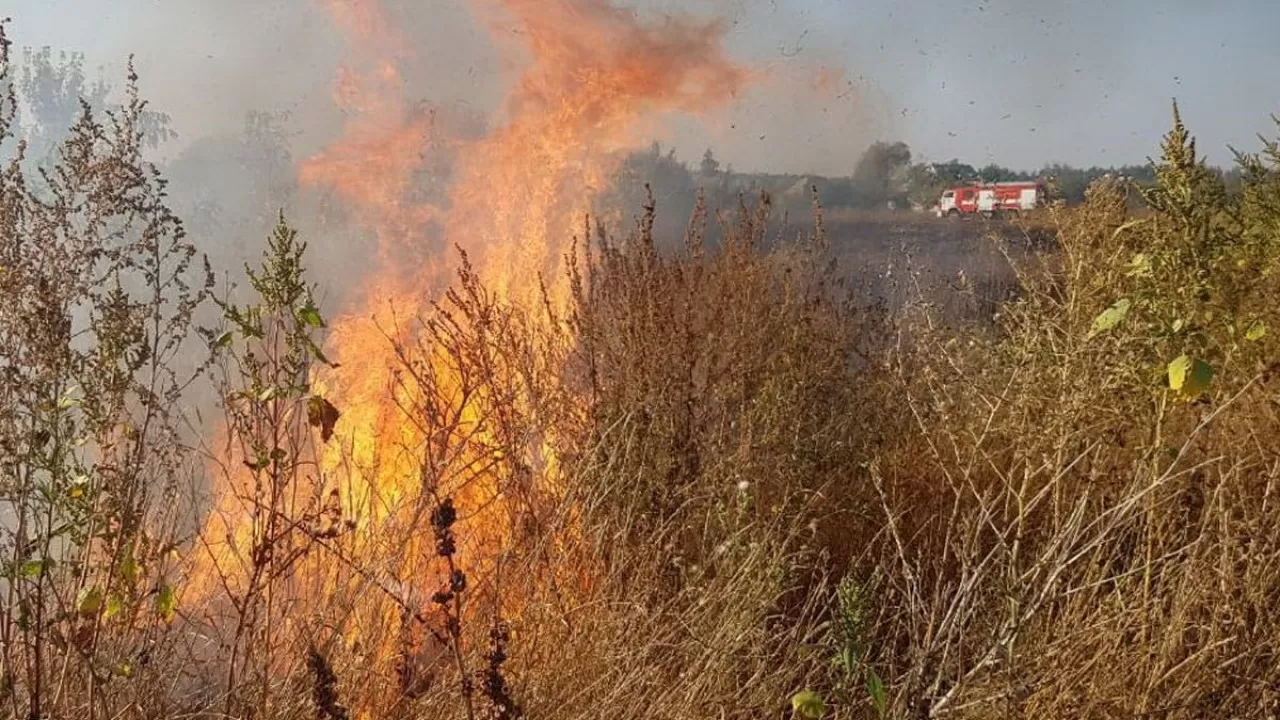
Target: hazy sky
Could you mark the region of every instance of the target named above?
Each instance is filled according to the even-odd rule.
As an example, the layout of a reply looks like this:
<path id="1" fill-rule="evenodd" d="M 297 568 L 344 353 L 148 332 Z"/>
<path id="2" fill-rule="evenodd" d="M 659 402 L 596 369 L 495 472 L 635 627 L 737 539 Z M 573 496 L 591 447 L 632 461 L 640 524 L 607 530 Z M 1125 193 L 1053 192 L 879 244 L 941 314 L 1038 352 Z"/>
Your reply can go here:
<path id="1" fill-rule="evenodd" d="M 1115 164 L 1144 161 L 1169 125 L 1169 102 L 1175 95 L 1209 159 L 1225 163 L 1227 144 L 1254 149 L 1256 133 L 1271 131 L 1270 113 L 1280 112 L 1279 0 L 933 0 L 634 0 L 648 11 L 682 10 L 718 14 L 731 24 L 731 50 L 747 60 L 795 78 L 814 77 L 821 67 L 844 69 L 847 81 L 817 92 L 800 80 L 754 93 L 708 127 L 681 126 L 670 137 L 687 156 L 709 143 L 738 168 L 846 173 L 864 146 L 874 139 L 903 139 L 921 157 L 1034 168 L 1048 162 Z M 137 53 L 144 95 L 173 116 L 185 140 L 235 126 L 246 109 L 289 109 L 301 117 L 331 113 L 330 80 L 342 46 L 313 0 L 9 0 L 1 13 L 13 16 L 12 35 L 17 44 L 85 51 L 89 64 L 118 71 L 126 54 Z M 421 85 L 430 93 L 459 103 L 494 96 L 508 78 L 492 70 L 487 36 L 471 21 L 465 0 L 388 0 L 414 28 L 410 35 L 422 47 Z M 315 134 L 328 126 L 317 120 Z"/>

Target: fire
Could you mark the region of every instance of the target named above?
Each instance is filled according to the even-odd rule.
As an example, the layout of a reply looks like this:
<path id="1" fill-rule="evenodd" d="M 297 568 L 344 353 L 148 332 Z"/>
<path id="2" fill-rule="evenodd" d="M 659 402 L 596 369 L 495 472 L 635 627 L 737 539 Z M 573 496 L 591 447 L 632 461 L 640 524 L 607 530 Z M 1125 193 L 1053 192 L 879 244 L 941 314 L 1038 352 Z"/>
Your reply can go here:
<path id="1" fill-rule="evenodd" d="M 504 101 L 496 128 L 479 140 L 457 140 L 456 172 L 447 202 L 436 208 L 409 199 L 434 131 L 430 114 L 417 111 L 404 96 L 400 70 L 414 58 L 375 0 L 326 0 L 335 23 L 346 32 L 355 60 L 337 79 L 335 99 L 351 116 L 343 138 L 299 167 L 302 182 L 331 189 L 378 239 L 380 270 L 366 282 L 364 295 L 332 324 L 326 352 L 338 365 L 319 374 L 316 385 L 342 412 L 333 440 L 318 450 L 314 495 L 335 490 L 343 515 L 355 526 L 345 547 L 346 565 L 322 552 L 299 565 L 293 588 L 295 607 L 318 613 L 330 596 L 396 594 L 399 603 L 355 610 L 346 633 L 368 645 L 382 643 L 400 605 L 422 605 L 439 584 L 439 575 L 422 571 L 430 560 L 430 529 L 422 522 L 432 488 L 453 495 L 460 510 L 468 567 L 476 567 L 514 531 L 495 465 L 520 466 L 532 486 L 552 487 L 555 462 L 539 437 L 498 438 L 489 411 L 498 399 L 468 392 L 469 369 L 447 350 L 428 344 L 420 319 L 437 317 L 433 303 L 453 280 L 456 267 L 440 256 L 424 263 L 415 260 L 415 248 L 442 242 L 465 249 L 483 286 L 503 302 L 536 308 L 545 286 L 551 305 L 562 308 L 569 299 L 562 264 L 594 194 L 606 188 L 627 152 L 641 146 L 665 113 L 701 113 L 729 103 L 753 76 L 724 53 L 722 25 L 676 17 L 649 24 L 605 0 L 474 0 L 475 8 L 501 48 L 518 39 L 529 61 Z M 219 540 L 194 574 L 208 592 L 211 574 L 234 575 L 247 548 L 251 510 L 234 502 L 238 473 L 228 472 L 204 534 Z M 430 238 L 432 226 L 443 227 L 443 237 Z M 424 465 L 434 478 L 424 483 Z"/>
<path id="2" fill-rule="evenodd" d="M 476 252 L 484 279 L 506 297 L 526 299 L 537 272 L 554 279 L 577 219 L 589 209 L 582 203 L 607 186 L 625 151 L 636 148 L 657 116 L 672 111 L 702 112 L 728 102 L 748 80 L 748 71 L 725 58 L 721 45 L 723 30 L 719 23 L 669 19 L 655 26 L 642 25 L 633 15 L 602 0 L 505 0 L 483 4 L 503 11 L 519 22 L 533 59 L 506 101 L 507 124 L 468 150 L 447 223 L 464 245 Z"/>

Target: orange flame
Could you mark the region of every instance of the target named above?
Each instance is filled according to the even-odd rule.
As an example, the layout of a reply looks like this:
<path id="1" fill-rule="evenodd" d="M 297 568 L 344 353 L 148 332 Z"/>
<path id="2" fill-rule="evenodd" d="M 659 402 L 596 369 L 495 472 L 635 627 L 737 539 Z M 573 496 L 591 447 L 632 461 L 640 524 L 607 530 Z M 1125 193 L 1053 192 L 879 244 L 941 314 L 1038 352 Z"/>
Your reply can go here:
<path id="1" fill-rule="evenodd" d="M 533 59 L 505 102 L 508 123 L 467 151 L 462 176 L 453 197 L 449 226 L 462 245 L 477 253 L 483 278 L 506 297 L 525 299 L 538 272 L 553 279 L 573 232 L 573 219 L 582 217 L 591 196 L 607 187 L 625 152 L 639 145 L 656 116 L 670 111 L 701 112 L 729 101 L 748 79 L 748 72 L 725 58 L 721 45 L 723 30 L 719 23 L 668 20 L 655 26 L 643 25 L 630 13 L 601 0 L 501 0 L 495 4 L 518 20 Z"/>
<path id="2" fill-rule="evenodd" d="M 751 73 L 725 56 L 721 24 L 670 17 L 650 25 L 605 0 L 474 0 L 499 45 L 519 37 L 531 58 L 503 104 L 499 126 L 480 140 L 460 141 L 457 173 L 445 208 L 416 204 L 408 199 L 433 129 L 430 116 L 411 108 L 404 97 L 400 68 L 413 57 L 375 0 L 326 0 L 334 20 L 346 33 L 361 68 L 344 68 L 336 83 L 336 100 L 352 115 L 342 139 L 298 168 L 302 182 L 331 188 L 379 240 L 380 268 L 356 306 L 334 321 L 326 350 L 339 365 L 320 374 L 316 384 L 342 412 L 333 441 L 319 452 L 320 481 L 338 488 L 344 513 L 356 523 L 353 547 L 366 574 L 386 573 L 389 578 L 415 577 L 416 589 L 390 579 L 407 601 L 419 603 L 435 589 L 439 579 L 415 571 L 418 540 L 402 537 L 425 505 L 420 468 L 435 431 L 423 418 L 408 418 L 403 408 L 422 400 L 398 380 L 416 340 L 407 323 L 432 314 L 432 303 L 452 277 L 450 265 L 439 260 L 405 271 L 403 264 L 428 239 L 427 223 L 440 221 L 446 241 L 467 251 L 486 289 L 516 305 L 537 303 L 545 279 L 551 304 L 563 307 L 569 297 L 561 263 L 594 194 L 606 188 L 628 151 L 640 147 L 666 112 L 699 113 L 728 103 L 751 79 Z M 457 432 L 449 441 L 461 446 L 452 464 L 472 480 L 457 497 L 471 549 L 502 541 L 498 484 L 482 466 L 490 438 L 463 436 L 487 432 L 479 406 L 462 398 L 459 370 L 447 356 L 430 356 L 408 358 L 427 367 L 436 388 L 462 409 Z M 233 473 L 211 512 L 205 534 L 225 541 L 195 575 L 232 572 L 229 555 L 246 555 L 248 509 L 236 509 Z M 300 607 L 315 608 L 330 594 L 361 584 L 314 556 L 298 589 Z M 548 458 L 534 482 L 549 482 L 555 458 Z M 364 618 L 370 623 L 386 623 L 386 609 Z M 513 20 L 522 31 L 518 36 L 498 27 Z M 347 577 L 343 588 L 333 586 L 337 577 Z"/>

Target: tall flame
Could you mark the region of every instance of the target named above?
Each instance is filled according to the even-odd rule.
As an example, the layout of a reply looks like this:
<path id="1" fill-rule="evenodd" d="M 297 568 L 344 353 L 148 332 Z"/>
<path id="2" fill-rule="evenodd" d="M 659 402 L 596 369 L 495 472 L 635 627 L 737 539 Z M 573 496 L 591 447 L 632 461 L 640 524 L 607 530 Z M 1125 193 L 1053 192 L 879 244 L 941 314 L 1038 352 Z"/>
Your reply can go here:
<path id="1" fill-rule="evenodd" d="M 379 240 L 379 268 L 355 303 L 333 323 L 326 351 L 337 364 L 316 379 L 326 396 L 343 411 L 333 440 L 320 453 L 321 480 L 338 488 L 344 512 L 354 519 L 363 572 L 419 578 L 418 603 L 435 588 L 439 580 L 413 573 L 415 548 L 397 544 L 394 529 L 406 527 L 424 504 L 420 467 L 434 430 L 402 410 L 413 401 L 398 378 L 414 342 L 413 319 L 430 315 L 454 268 L 440 256 L 423 263 L 414 256 L 422 245 L 462 247 L 484 286 L 502 300 L 525 305 L 538 302 L 545 283 L 552 305 L 565 305 L 569 294 L 560 265 L 594 194 L 606 189 L 627 152 L 640 146 L 665 113 L 700 113 L 728 103 L 751 79 L 750 72 L 725 56 L 722 24 L 670 17 L 649 24 L 606 0 L 473 0 L 500 47 L 520 38 L 530 59 L 504 101 L 496 128 L 479 140 L 457 140 L 456 174 L 446 204 L 431 207 L 409 199 L 434 131 L 430 115 L 413 108 L 403 94 L 402 70 L 414 57 L 376 0 L 325 0 L 336 24 L 346 33 L 354 60 L 337 77 L 336 100 L 351 116 L 343 136 L 326 150 L 300 165 L 302 182 L 331 189 Z M 469 467 L 475 481 L 457 496 L 462 514 L 472 516 L 466 531 L 474 542 L 500 538 L 501 529 L 485 527 L 495 491 L 468 454 L 485 445 L 482 438 L 462 441 L 460 466 Z M 208 522 L 206 536 L 226 539 L 226 546 L 212 552 L 216 573 L 231 573 L 228 553 L 246 555 L 247 509 L 237 509 L 226 486 Z M 339 573 L 318 560 L 309 568 L 311 590 L 299 590 L 302 607 L 321 602 Z M 413 357 L 427 366 L 446 397 L 459 379 L 446 357 Z M 480 418 L 466 416 L 460 425 L 479 429 Z M 514 20 L 523 33 L 499 29 Z M 432 225 L 444 228 L 442 237 L 430 238 Z"/>
<path id="2" fill-rule="evenodd" d="M 553 275 L 572 235 L 574 217 L 580 217 L 592 195 L 607 187 L 625 152 L 635 148 L 658 115 L 669 111 L 702 112 L 729 101 L 747 80 L 748 72 L 725 57 L 721 45 L 723 30 L 719 23 L 670 19 L 658 25 L 643 26 L 634 15 L 602 0 L 498 0 L 482 3 L 515 16 L 533 59 L 505 102 L 508 122 L 466 152 L 462 175 L 454 193 L 448 226 L 461 243 L 477 252 L 485 281 L 512 299 L 530 291 L 529 280 L 539 272 Z"/>

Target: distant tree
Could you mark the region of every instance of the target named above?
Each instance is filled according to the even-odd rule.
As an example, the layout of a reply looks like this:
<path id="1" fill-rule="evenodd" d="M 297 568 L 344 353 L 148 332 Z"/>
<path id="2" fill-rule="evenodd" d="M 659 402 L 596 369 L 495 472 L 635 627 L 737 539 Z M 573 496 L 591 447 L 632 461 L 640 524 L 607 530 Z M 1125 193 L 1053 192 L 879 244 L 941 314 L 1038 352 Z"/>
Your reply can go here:
<path id="1" fill-rule="evenodd" d="M 911 150 L 904 142 L 875 142 L 865 151 L 857 163 L 852 178 L 853 200 L 856 205 L 864 207 L 879 207 L 892 200 L 905 202 L 908 193 L 907 176 L 911 161 Z"/>
<path id="2" fill-rule="evenodd" d="M 982 168 L 978 172 L 978 177 L 985 182 L 998 182 L 1007 181 L 1010 170 L 996 164 L 992 163 Z"/>
<path id="3" fill-rule="evenodd" d="M 110 88 L 103 81 L 89 82 L 83 68 L 84 56 L 79 53 L 59 52 L 56 57 L 50 47 L 38 49 L 25 48 L 19 89 L 29 112 L 23 129 L 30 156 L 41 160 L 64 139 L 80 115 L 82 101 L 94 108 L 103 108 Z"/>
<path id="4" fill-rule="evenodd" d="M 1219 171 L 1220 177 L 1228 193 L 1233 196 L 1237 195 L 1243 190 L 1244 184 L 1244 173 L 1240 167 L 1233 167 L 1224 171 Z"/>
<path id="5" fill-rule="evenodd" d="M 985 182 L 1004 182 L 1025 181 L 1035 179 L 1035 174 L 1023 171 L 1018 171 L 993 163 L 983 168 L 977 172 L 978 178 Z"/>
<path id="6" fill-rule="evenodd" d="M 218 267 L 239 268 L 258 251 L 257 238 L 274 225 L 281 207 L 295 206 L 297 185 L 285 115 L 251 111 L 246 115 L 241 132 L 208 136 L 198 139 L 167 163 L 163 170 L 170 181 L 170 191 L 174 208 L 184 219 L 187 228 Z"/>
<path id="7" fill-rule="evenodd" d="M 700 165 L 700 175 L 705 178 L 714 177 L 720 172 L 720 163 L 714 156 L 712 149 L 708 147 L 703 156 Z"/>
<path id="8" fill-rule="evenodd" d="M 98 113 L 108 110 L 120 110 L 121 106 L 107 102 L 113 88 L 101 79 L 90 80 L 84 69 L 84 54 L 60 52 L 55 55 L 51 48 L 45 47 L 38 50 L 24 49 L 23 65 L 18 89 L 28 111 L 23 128 L 23 136 L 28 146 L 28 158 L 37 163 L 49 163 L 52 152 L 62 143 L 81 116 L 83 105 Z M 171 128 L 171 118 L 167 115 L 144 107 L 139 109 L 137 120 L 144 148 L 152 149 L 177 135 Z"/>
<path id="9" fill-rule="evenodd" d="M 944 179 L 940 177 L 935 166 L 927 163 L 916 163 L 909 168 L 907 176 L 908 200 L 911 205 L 923 208 L 929 208 L 937 202 L 940 194 L 947 183 Z"/>
<path id="10" fill-rule="evenodd" d="M 978 178 L 979 173 L 975 167 L 967 163 L 963 163 L 956 159 L 952 159 L 948 161 L 933 164 L 933 170 L 938 179 L 945 184 L 951 184 L 971 182 Z"/>
<path id="11" fill-rule="evenodd" d="M 609 190 L 601 195 L 596 202 L 601 212 L 597 214 L 600 219 L 626 228 L 641 212 L 647 198 L 646 185 L 651 189 L 658 208 L 657 221 L 662 231 L 654 236 L 682 238 L 684 228 L 693 210 L 697 194 L 697 181 L 688 166 L 677 158 L 674 149 L 665 150 L 656 141 L 647 150 L 635 152 L 628 156 L 617 173 Z"/>
<path id="12" fill-rule="evenodd" d="M 1141 185 L 1150 185 L 1156 182 L 1155 166 L 1151 163 L 1146 164 L 1122 166 L 1115 169 L 1115 172 Z"/>

